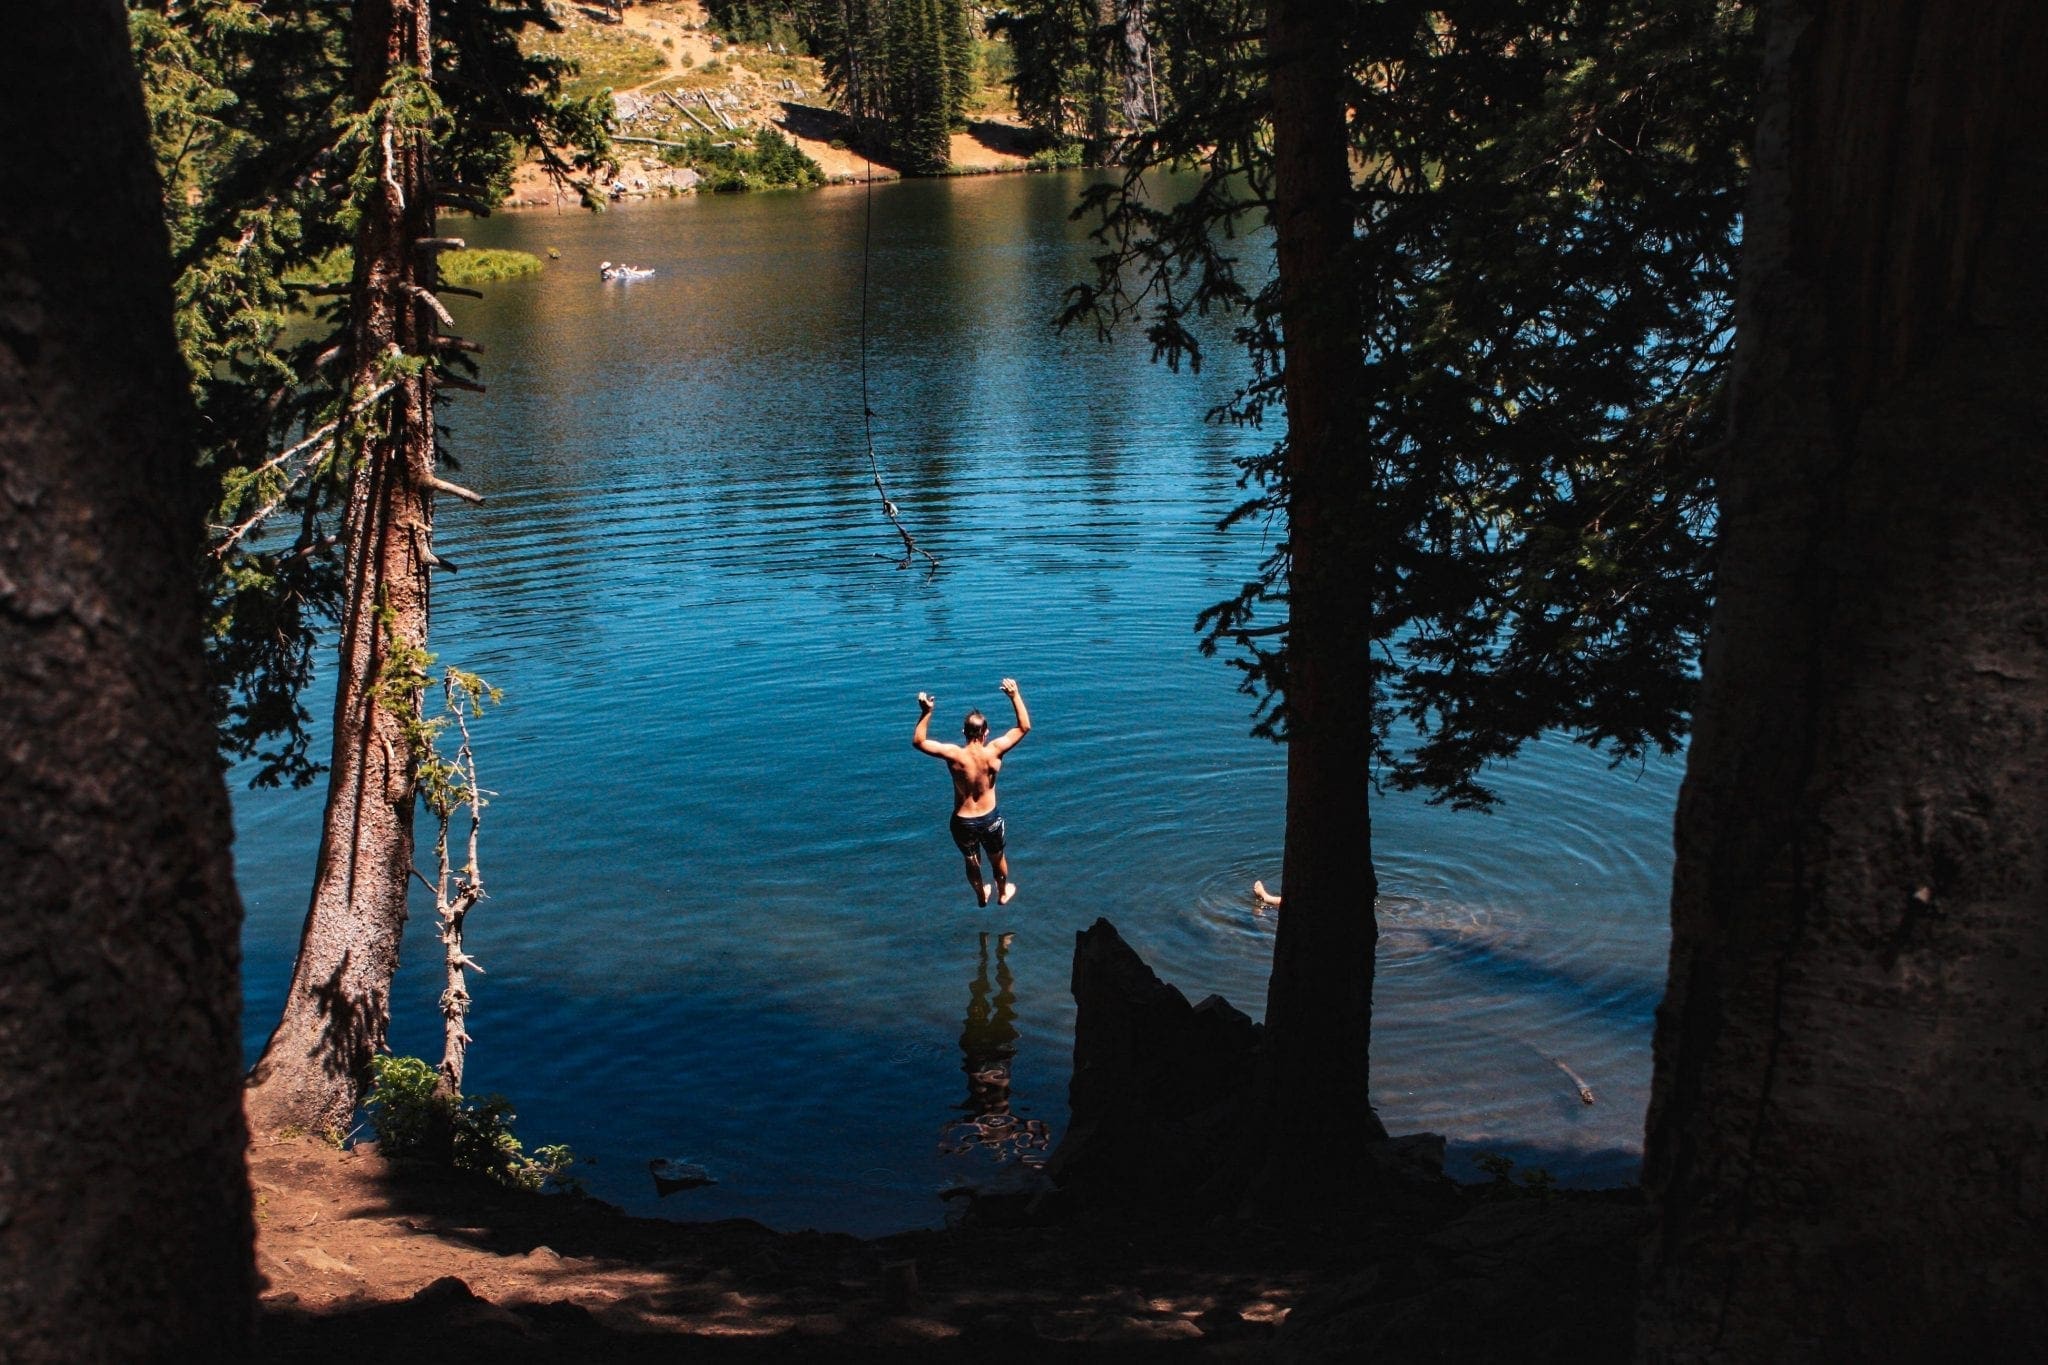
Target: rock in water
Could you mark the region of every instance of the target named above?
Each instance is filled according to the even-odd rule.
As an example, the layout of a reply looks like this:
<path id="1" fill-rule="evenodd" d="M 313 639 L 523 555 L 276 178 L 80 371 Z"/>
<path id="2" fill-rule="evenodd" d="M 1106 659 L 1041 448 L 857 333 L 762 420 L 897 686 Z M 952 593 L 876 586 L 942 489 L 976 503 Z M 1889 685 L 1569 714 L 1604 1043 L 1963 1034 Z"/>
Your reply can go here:
<path id="1" fill-rule="evenodd" d="M 701 1166 L 677 1159 L 656 1159 L 649 1162 L 649 1167 L 658 1195 L 664 1197 L 673 1193 L 716 1183 L 715 1179 Z"/>
<path id="2" fill-rule="evenodd" d="M 1066 1206 L 1114 1206 L 1160 1214 L 1235 1213 L 1242 1205 L 1260 1155 L 1257 1082 L 1264 1028 L 1216 994 L 1191 1007 L 1181 992 L 1158 977 L 1104 918 L 1077 935 L 1071 986 L 1077 1004 L 1070 1126 L 1046 1166 Z M 1383 1207 L 1440 1208 L 1456 1198 L 1443 1170 L 1444 1138 L 1418 1134 L 1359 1146 L 1359 1188 Z"/>
<path id="3" fill-rule="evenodd" d="M 1065 1193 L 1087 1204 L 1217 1206 L 1236 1187 L 1252 1100 L 1262 1028 L 1216 995 L 1192 1007 L 1180 991 L 1159 979 L 1104 918 L 1077 935 L 1071 986 L 1077 1005 L 1073 1079 L 1070 1084 L 1071 1124 L 1046 1168 Z"/>

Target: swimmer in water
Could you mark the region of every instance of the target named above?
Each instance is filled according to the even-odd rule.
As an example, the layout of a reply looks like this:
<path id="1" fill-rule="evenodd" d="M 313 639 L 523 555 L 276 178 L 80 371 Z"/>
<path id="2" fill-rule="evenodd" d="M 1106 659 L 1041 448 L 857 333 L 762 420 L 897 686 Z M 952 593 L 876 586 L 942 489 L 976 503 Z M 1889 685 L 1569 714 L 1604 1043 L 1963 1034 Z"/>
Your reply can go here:
<path id="1" fill-rule="evenodd" d="M 921 691 L 918 695 L 920 713 L 911 742 L 919 751 L 944 760 L 949 768 L 956 802 L 949 830 L 965 861 L 965 873 L 982 907 L 996 897 L 1004 905 L 1012 900 L 1018 887 L 1009 877 L 1004 823 L 997 807 L 995 787 L 1003 756 L 1027 735 L 1031 727 L 1028 711 L 1014 679 L 1004 678 L 1000 687 L 1012 703 L 1016 724 L 991 742 L 988 719 L 978 710 L 970 711 L 963 722 L 963 745 L 955 745 L 928 739 L 927 728 L 937 700 Z M 983 881 L 980 859 L 983 850 L 988 853 L 995 880 L 993 885 Z"/>

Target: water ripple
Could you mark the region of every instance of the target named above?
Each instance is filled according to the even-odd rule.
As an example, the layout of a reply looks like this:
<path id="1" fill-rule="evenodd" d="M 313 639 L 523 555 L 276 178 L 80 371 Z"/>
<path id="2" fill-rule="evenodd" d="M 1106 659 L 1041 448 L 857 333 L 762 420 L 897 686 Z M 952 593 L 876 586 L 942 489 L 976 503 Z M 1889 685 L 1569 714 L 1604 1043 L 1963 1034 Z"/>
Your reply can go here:
<path id="1" fill-rule="evenodd" d="M 877 191 L 873 366 L 878 457 L 907 525 L 945 562 L 938 576 L 892 567 L 900 546 L 878 507 L 858 426 L 858 195 L 748 196 L 629 208 L 599 218 L 504 215 L 465 230 L 475 243 L 561 251 L 545 273 L 460 304 L 460 328 L 486 344 L 491 398 L 453 406 L 451 439 L 486 505 L 448 509 L 438 548 L 461 569 L 438 584 L 434 649 L 506 689 L 476 737 L 492 804 L 484 832 L 493 896 L 471 919 L 472 947 L 491 970 L 477 990 L 472 1076 L 519 1099 L 523 1132 L 595 1155 L 594 1192 L 639 1211 L 876 1231 L 939 1220 L 935 1191 L 960 1173 L 936 1139 L 986 1102 L 987 938 L 1008 932 L 1004 1110 L 1015 1132 L 1062 1127 L 1073 1014 L 1068 978 L 1074 933 L 1107 914 L 1168 981 L 1261 1014 L 1278 918 L 1252 903 L 1251 883 L 1280 881 L 1285 752 L 1253 738 L 1234 672 L 1196 651 L 1195 612 L 1233 593 L 1266 551 L 1258 528 L 1212 529 L 1239 497 L 1233 463 L 1273 438 L 1199 423 L 1234 384 L 1227 336 L 1200 377 L 1146 366 L 1140 341 L 1102 349 L 1044 326 L 1062 287 L 1087 273 L 1089 246 L 1064 216 L 1078 177 L 903 185 Z M 1572 746 L 1547 740 L 1497 775 L 1508 804 L 1493 817 L 1459 815 L 1388 795 L 1373 808 L 1381 929 L 1372 1066 L 1376 1101 L 1390 1126 L 1555 1153 L 1558 1174 L 1610 1173 L 1640 1147 L 1650 1019 L 1666 946 L 1663 908 L 1675 766 L 1616 772 Z M 937 692 L 943 738 L 972 704 L 1004 722 L 1001 677 L 1023 680 L 1037 725 L 1000 784 L 1020 898 L 1009 907 L 976 908 L 944 826 L 951 797 L 943 769 L 908 746 L 918 689 Z M 304 907 L 319 792 L 238 797 L 251 1048 L 272 1018 Z M 394 1046 L 438 1047 L 435 967 L 415 942 L 395 989 Z M 684 1152 L 721 1182 L 657 1205 L 645 1162 Z M 655 290 L 602 290 L 593 267 L 604 257 L 656 264 Z M 1585 1106 L 1558 1061 L 1586 1077 L 1598 1100 Z"/>

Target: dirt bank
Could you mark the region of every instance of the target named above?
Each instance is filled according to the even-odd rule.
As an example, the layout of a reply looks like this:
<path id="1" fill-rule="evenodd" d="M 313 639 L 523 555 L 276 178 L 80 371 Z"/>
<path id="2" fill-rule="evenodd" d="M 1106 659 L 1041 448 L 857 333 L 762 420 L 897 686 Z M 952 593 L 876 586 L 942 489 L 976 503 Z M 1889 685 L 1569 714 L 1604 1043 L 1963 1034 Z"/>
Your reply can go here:
<path id="1" fill-rule="evenodd" d="M 1624 1199 L 1481 1204 L 1449 1226 L 1350 1225 L 1293 1232 L 1237 1221 L 1176 1228 L 1170 1220 L 1086 1221 L 1039 1228 L 960 1228 L 865 1241 L 838 1234 L 778 1233 L 745 1221 L 689 1225 L 628 1217 L 595 1201 L 511 1194 L 384 1161 L 368 1146 L 347 1153 L 302 1139 L 251 1151 L 262 1297 L 260 1360 L 357 1362 L 382 1357 L 444 1361 L 640 1360 L 690 1355 L 959 1359 L 1230 1357 L 1341 1358 L 1367 1342 L 1402 1360 L 1438 1339 L 1500 1358 L 1600 1361 L 1625 1350 L 1636 1208 Z M 914 1265 L 916 1294 L 907 1294 L 905 1263 Z"/>

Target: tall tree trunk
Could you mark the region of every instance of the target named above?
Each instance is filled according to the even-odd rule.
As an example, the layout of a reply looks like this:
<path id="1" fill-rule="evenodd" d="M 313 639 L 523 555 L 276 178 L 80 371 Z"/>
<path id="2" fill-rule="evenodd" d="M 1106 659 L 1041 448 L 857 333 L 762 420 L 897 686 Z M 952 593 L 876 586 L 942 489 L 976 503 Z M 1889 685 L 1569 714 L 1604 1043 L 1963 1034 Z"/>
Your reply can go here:
<path id="1" fill-rule="evenodd" d="M 1267 1007 L 1271 1147 L 1264 1184 L 1274 1198 L 1288 1202 L 1296 1192 L 1324 1200 L 1355 1179 L 1357 1142 L 1384 1135 L 1368 1099 L 1370 1019 L 1376 933 L 1368 794 L 1372 751 L 1371 612 L 1375 556 L 1372 538 L 1373 475 L 1356 406 L 1364 384 L 1360 314 L 1344 268 L 1354 240 L 1346 113 L 1346 3 L 1274 0 L 1267 7 L 1274 164 L 1274 224 L 1284 342 L 1290 615 L 1286 683 L 1288 743 L 1284 892 Z"/>
<path id="2" fill-rule="evenodd" d="M 2048 60 L 2048 14 L 2033 0 L 1946 6 L 1891 0 L 1785 0 L 1771 10 L 1763 116 L 1745 239 L 1733 432 L 1722 477 L 1723 547 L 1701 706 L 1678 816 L 1670 986 L 1659 1015 L 1645 1178 L 1657 1213 L 1639 1342 L 1650 1358 L 1680 1360 L 2013 1358 L 2048 1334 L 2048 792 L 2048 478 L 2039 378 L 2048 362 L 2048 111 L 2027 87 Z"/>
<path id="3" fill-rule="evenodd" d="M 1086 140 L 1091 160 L 1102 157 L 1111 142 L 1111 113 L 1120 83 L 1122 31 L 1116 0 L 1093 0 L 1094 20 L 1087 33 L 1087 105 Z"/>
<path id="4" fill-rule="evenodd" d="M 428 621 L 434 447 L 431 376 L 421 372 L 398 383 L 355 462 L 344 519 L 346 592 L 338 667 L 330 780 L 314 889 L 283 1014 L 250 1078 L 249 1115 L 258 1130 L 342 1131 L 352 1119 L 371 1058 L 384 1044 L 413 865 L 417 732 Z M 435 276 L 419 242 L 434 235 L 428 133 L 390 122 L 383 132 L 378 186 L 365 205 L 357 235 L 350 338 L 353 392 L 368 393 L 387 380 L 393 360 L 430 355 L 436 306 L 426 291 Z M 394 75 L 410 70 L 423 80 L 431 76 L 427 0 L 358 0 L 354 14 L 354 93 L 358 110 L 374 108 Z"/>
<path id="5" fill-rule="evenodd" d="M 236 1360 L 246 1353 L 254 1292 L 239 1071 L 238 905 L 229 854 L 231 828 L 201 660 L 201 601 L 194 585 L 203 510 L 186 374 L 173 343 L 168 245 L 122 8 L 111 0 L 33 0 L 10 11 L 0 62 L 0 103 L 12 133 L 0 167 L 0 874 L 7 888 L 0 910 L 0 1360 Z M 93 173 L 77 175 L 78 146 L 94 148 Z"/>
<path id="6" fill-rule="evenodd" d="M 1130 132 L 1137 133 L 1156 123 L 1158 119 L 1156 90 L 1147 24 L 1145 0 L 1115 0 L 1121 45 L 1120 53 L 1121 65 L 1120 108 L 1125 125 Z"/>

